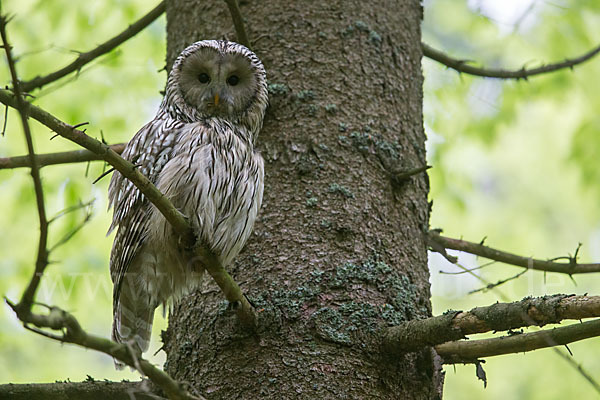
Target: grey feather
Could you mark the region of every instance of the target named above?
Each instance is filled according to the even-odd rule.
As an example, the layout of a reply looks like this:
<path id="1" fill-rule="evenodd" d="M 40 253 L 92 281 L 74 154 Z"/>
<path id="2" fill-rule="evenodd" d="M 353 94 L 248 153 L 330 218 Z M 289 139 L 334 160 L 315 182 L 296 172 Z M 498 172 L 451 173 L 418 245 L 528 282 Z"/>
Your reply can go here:
<path id="1" fill-rule="evenodd" d="M 243 46 L 231 41 L 198 41 L 185 49 L 177 59 L 169 75 L 164 99 L 155 118 L 138 131 L 125 148 L 122 156 L 135 164 L 191 221 L 202 244 L 210 247 L 225 266 L 230 264 L 243 247 L 251 232 L 262 202 L 264 173 L 262 157 L 254 148 L 268 102 L 265 70 L 257 56 Z M 180 248 L 178 238 L 162 215 L 144 197 L 134 185 L 116 171 L 109 186 L 109 206 L 114 208 L 113 220 L 108 232 L 117 229 L 110 260 L 111 277 L 114 285 L 113 298 L 113 339 L 119 342 L 128 342 L 141 353 L 148 348 L 154 311 L 157 305 L 176 302 L 201 282 L 203 269 Z"/>

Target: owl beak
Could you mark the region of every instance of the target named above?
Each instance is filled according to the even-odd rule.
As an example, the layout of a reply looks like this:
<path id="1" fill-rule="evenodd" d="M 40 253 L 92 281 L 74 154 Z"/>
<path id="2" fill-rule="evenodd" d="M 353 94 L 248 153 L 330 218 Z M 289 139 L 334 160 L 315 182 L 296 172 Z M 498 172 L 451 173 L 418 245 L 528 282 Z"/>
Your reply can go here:
<path id="1" fill-rule="evenodd" d="M 214 100 L 214 105 L 217 106 L 219 105 L 219 94 L 217 93 L 215 93 Z"/>

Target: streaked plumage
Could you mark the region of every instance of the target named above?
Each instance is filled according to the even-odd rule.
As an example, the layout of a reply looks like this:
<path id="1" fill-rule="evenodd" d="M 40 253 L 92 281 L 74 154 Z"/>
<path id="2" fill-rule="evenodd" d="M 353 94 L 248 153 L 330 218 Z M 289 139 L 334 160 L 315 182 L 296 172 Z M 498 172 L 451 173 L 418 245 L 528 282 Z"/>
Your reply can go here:
<path id="1" fill-rule="evenodd" d="M 240 44 L 224 41 L 199 41 L 186 48 L 176 60 L 168 79 L 165 96 L 156 117 L 139 131 L 126 146 L 122 156 L 131 161 L 189 218 L 203 244 L 210 246 L 225 266 L 231 263 L 248 239 L 262 201 L 263 185 L 263 159 L 254 149 L 254 142 L 260 130 L 268 100 L 265 70 L 256 55 Z M 144 197 L 133 184 L 116 171 L 109 186 L 109 202 L 115 209 L 110 231 L 117 228 L 110 261 L 111 277 L 113 281 L 113 339 L 119 342 L 128 341 L 142 352 L 148 349 L 154 310 L 158 305 L 177 300 L 199 284 L 203 268 L 186 256 L 168 222 Z"/>

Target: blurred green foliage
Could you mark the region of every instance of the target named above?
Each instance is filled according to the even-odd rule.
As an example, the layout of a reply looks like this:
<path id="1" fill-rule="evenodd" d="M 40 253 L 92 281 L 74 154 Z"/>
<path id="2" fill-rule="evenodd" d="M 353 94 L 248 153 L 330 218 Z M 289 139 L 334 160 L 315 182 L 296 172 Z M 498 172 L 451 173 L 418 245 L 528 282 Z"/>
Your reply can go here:
<path id="1" fill-rule="evenodd" d="M 431 227 L 442 227 L 447 235 L 477 241 L 487 236 L 487 244 L 521 254 L 543 258 L 572 254 L 581 241 L 580 261 L 600 261 L 599 153 L 600 57 L 576 68 L 521 81 L 503 81 L 463 76 L 428 59 L 423 62 L 425 81 L 425 128 L 427 133 L 433 207 Z M 476 60 L 490 67 L 520 68 L 577 56 L 594 46 L 600 35 L 600 3 L 596 1 L 486 1 L 427 0 L 424 4 L 423 40 L 455 57 Z M 73 312 L 88 331 L 108 337 L 111 321 L 111 285 L 107 267 L 112 238 L 104 235 L 109 223 L 106 200 L 107 177 L 94 185 L 90 183 L 106 169 L 101 163 L 47 167 L 42 170 L 49 216 L 78 203 L 94 200 L 92 207 L 71 213 L 51 224 L 51 245 L 78 225 L 90 208 L 94 217 L 72 240 L 52 253 L 52 262 L 38 294 L 38 301 L 54 304 Z M 165 16 L 116 50 L 85 67 L 78 76 L 66 78 L 36 93 L 35 103 L 69 123 L 90 122 L 87 133 L 112 143 L 125 141 L 156 112 L 164 82 Z M 155 5 L 140 1 L 71 2 L 64 0 L 14 0 L 3 3 L 3 11 L 16 15 L 8 27 L 22 80 L 62 67 L 74 58 L 73 50 L 86 51 L 125 28 Z M 597 394 L 579 373 L 549 349 L 530 353 L 490 358 L 484 366 L 489 380 L 487 389 L 476 379 L 474 366 L 446 367 L 445 399 L 527 399 L 590 398 Z M 114 371 L 112 360 L 102 354 L 52 342 L 24 331 L 7 307 L 0 307 L 0 382 L 37 382 L 84 378 L 135 379 L 134 373 Z M 37 215 L 28 170 L 0 171 L 0 202 L 6 212 L 0 214 L 0 293 L 16 301 L 31 275 L 37 240 Z M 558 293 L 599 294 L 600 275 L 574 276 L 575 283 L 563 275 L 529 273 L 492 291 L 466 294 L 484 284 L 471 275 L 440 275 L 438 270 L 459 271 L 435 253 L 430 258 L 434 314 L 450 308 L 463 309 L 535 295 Z M 575 361 L 600 380 L 600 339 L 594 339 L 570 345 Z M 6 135 L 0 138 L 0 157 L 26 154 L 17 114 L 10 110 Z M 49 130 L 32 121 L 37 152 L 51 152 L 77 148 L 59 137 L 51 141 Z M 518 268 L 496 264 L 475 272 L 491 283 L 519 272 Z M 157 315 L 150 353 L 157 350 L 160 330 L 166 323 Z M 468 267 L 478 266 L 482 261 L 463 253 L 459 262 Z M 3 84 L 9 81 L 5 63 L 0 75 Z M 151 359 L 161 364 L 161 354 Z"/>
<path id="2" fill-rule="evenodd" d="M 548 258 L 573 254 L 581 241 L 580 262 L 600 262 L 600 179 L 600 124 L 597 111 L 600 107 L 600 57 L 574 68 L 532 78 L 527 81 L 506 81 L 461 75 L 425 58 L 423 62 L 425 81 L 425 127 L 428 138 L 428 148 L 433 206 L 430 226 L 443 228 L 445 234 L 477 242 L 485 237 L 488 245 L 526 256 Z M 597 46 L 600 35 L 600 3 L 596 1 L 469 1 L 431 0 L 424 3 L 423 41 L 457 58 L 471 60 L 488 67 L 516 69 L 536 66 L 578 56 Z M 548 399 L 597 397 L 595 390 L 578 372 L 550 348 L 530 353 L 489 358 L 484 366 L 489 381 L 487 389 L 475 378 L 475 366 L 446 366 L 445 399 Z M 486 285 L 473 276 L 439 274 L 440 270 L 451 272 L 461 271 L 437 254 L 430 254 L 430 262 L 434 315 L 449 309 L 466 309 L 499 301 L 518 300 L 525 296 L 560 293 L 599 294 L 600 275 L 567 276 L 532 272 L 490 291 L 469 295 L 469 291 Z M 575 362 L 582 365 L 595 379 L 600 380 L 600 338 L 569 345 Z M 490 283 L 521 272 L 518 268 L 497 263 L 474 272 Z M 459 261 L 466 267 L 476 267 L 489 261 L 462 254 Z"/>
<path id="3" fill-rule="evenodd" d="M 42 171 L 48 217 L 81 202 L 94 201 L 93 206 L 64 215 L 50 225 L 50 247 L 81 223 L 87 211 L 93 212 L 91 221 L 66 244 L 51 254 L 51 264 L 46 272 L 37 296 L 38 301 L 58 306 L 71 311 L 89 332 L 109 337 L 111 327 L 112 287 L 108 270 L 108 261 L 112 238 L 105 235 L 110 219 L 107 210 L 106 192 L 109 176 L 92 185 L 93 180 L 105 170 L 103 163 L 98 163 L 82 164 L 46 167 Z M 36 92 L 34 102 L 68 123 L 88 122 L 87 133 L 97 138 L 104 137 L 109 144 L 126 141 L 156 112 L 167 75 L 162 69 L 165 63 L 165 16 L 114 51 L 85 66 L 78 75 L 67 77 Z M 115 1 L 75 2 L 64 0 L 15 0 L 3 2 L 3 12 L 15 15 L 8 27 L 8 34 L 18 60 L 17 66 L 20 78 L 25 80 L 51 72 L 71 62 L 76 56 L 76 51 L 87 51 L 120 32 L 157 4 L 140 1 Z M 122 379 L 136 379 L 136 375 L 128 371 L 116 372 L 111 359 L 99 353 L 57 343 L 25 331 L 5 305 L 0 307 L 0 382 L 51 382 L 55 380 L 84 380 L 88 374 L 95 378 Z M 32 272 L 38 237 L 38 225 L 32 183 L 27 169 L 0 170 L 0 203 L 5 211 L 0 216 L 0 294 L 17 301 Z M 0 157 L 27 154 L 18 115 L 11 109 L 5 136 L 0 138 Z M 50 139 L 53 134 L 46 128 L 32 120 L 36 151 L 42 153 L 78 149 L 75 145 L 61 138 Z M 161 347 L 157 339 L 166 322 L 157 315 L 151 353 Z M 0 77 L 3 84 L 11 83 L 3 54 Z M 162 364 L 162 353 L 151 359 Z"/>

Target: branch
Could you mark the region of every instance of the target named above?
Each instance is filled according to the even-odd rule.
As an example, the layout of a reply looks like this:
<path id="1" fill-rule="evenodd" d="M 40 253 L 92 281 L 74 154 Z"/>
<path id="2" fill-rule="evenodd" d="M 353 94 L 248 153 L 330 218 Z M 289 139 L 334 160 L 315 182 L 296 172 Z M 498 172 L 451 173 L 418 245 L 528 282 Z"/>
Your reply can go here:
<path id="1" fill-rule="evenodd" d="M 0 398 L 16 400 L 46 400 L 51 399 L 74 400 L 103 400 L 107 399 L 116 400 L 130 400 L 134 398 L 137 400 L 155 400 L 161 398 L 152 394 L 145 393 L 141 387 L 144 382 L 117 382 L 88 380 L 83 382 L 64 382 L 33 384 L 4 384 L 0 385 Z"/>
<path id="2" fill-rule="evenodd" d="M 243 20 L 239 6 L 238 1 L 236 0 L 225 0 L 230 12 L 232 18 L 236 33 L 237 42 L 245 46 L 250 50 L 250 42 L 246 33 Z"/>
<path id="3" fill-rule="evenodd" d="M 383 334 L 384 351 L 397 354 L 417 350 L 426 346 L 432 346 L 451 341 L 462 339 L 467 335 L 492 331 L 504 331 L 533 325 L 538 326 L 559 322 L 566 319 L 579 320 L 585 318 L 600 317 L 600 296 L 580 296 L 555 295 L 536 298 L 529 297 L 517 302 L 509 303 L 499 303 L 486 307 L 477 307 L 467 312 L 455 311 L 448 311 L 442 315 L 420 320 L 412 320 L 398 326 L 387 328 Z"/>
<path id="4" fill-rule="evenodd" d="M 40 108 L 28 103 L 27 107 L 28 115 L 46 126 L 59 135 L 76 143 L 92 152 L 111 165 L 128 179 L 132 181 L 138 188 L 161 212 L 179 234 L 184 238 L 186 243 L 195 243 L 194 233 L 185 216 L 178 211 L 172 204 L 144 175 L 140 173 L 134 165 L 121 157 L 107 145 L 87 135 L 74 127 L 59 120 L 52 115 Z M 11 107 L 15 107 L 16 103 L 10 92 L 6 90 L 0 90 L 0 102 Z"/>
<path id="5" fill-rule="evenodd" d="M 42 109 L 26 102 L 28 115 L 43 124 L 59 135 L 76 143 L 92 152 L 111 165 L 125 177 L 135 184 L 140 191 L 165 217 L 182 239 L 182 243 L 187 247 L 195 249 L 197 257 L 217 283 L 229 302 L 239 305 L 236 311 L 241 322 L 248 328 L 254 328 L 256 323 L 256 316 L 252 307 L 239 287 L 219 262 L 217 257 L 209 250 L 200 246 L 195 246 L 196 240 L 193 230 L 187 219 L 144 175 L 140 173 L 134 165 L 120 156 L 107 145 L 87 135 L 73 126 L 65 123 Z M 16 109 L 16 102 L 9 90 L 0 90 L 0 102 Z"/>
<path id="6" fill-rule="evenodd" d="M 600 52 L 600 46 L 594 48 L 588 52 L 580 56 L 573 59 L 565 59 L 565 61 L 541 66 L 536 68 L 527 69 L 524 67 L 518 70 L 494 69 L 490 69 L 482 67 L 475 67 L 467 64 L 467 60 L 454 59 L 441 51 L 435 49 L 422 42 L 422 47 L 423 55 L 459 72 L 482 77 L 498 78 L 503 79 L 527 79 L 532 76 L 556 71 L 562 69 L 571 68 L 590 59 Z"/>
<path id="7" fill-rule="evenodd" d="M 87 334 L 72 315 L 54 307 L 46 307 L 50 310 L 48 315 L 42 315 L 33 313 L 31 308 L 34 302 L 35 293 L 48 262 L 47 238 L 48 226 L 44 205 L 43 189 L 39 172 L 39 166 L 35 155 L 31 133 L 27 118 L 28 112 L 32 110 L 30 105 L 23 99 L 17 74 L 6 32 L 6 25 L 8 21 L 5 16 L 0 16 L 0 33 L 12 79 L 15 97 L 14 101 L 20 114 L 27 143 L 31 167 L 31 174 L 33 179 L 40 223 L 40 235 L 35 272 L 22 296 L 21 301 L 16 305 L 7 300 L 6 301 L 26 328 L 46 337 L 63 342 L 72 343 L 106 353 L 132 367 L 136 367 L 164 390 L 171 399 L 178 400 L 198 399 L 191 396 L 165 373 L 145 360 L 138 360 L 137 354 L 132 354 L 127 344 L 116 344 L 109 340 Z M 63 335 L 57 335 L 37 328 L 49 328 L 60 331 Z M 30 327 L 32 323 L 36 328 Z"/>
<path id="8" fill-rule="evenodd" d="M 481 243 L 477 243 L 441 236 L 438 232 L 430 230 L 427 237 L 431 241 L 430 246 L 433 251 L 439 251 L 439 245 L 444 249 L 450 249 L 457 250 L 473 254 L 508 264 L 525 268 L 543 271 L 562 273 L 570 275 L 584 273 L 593 273 L 600 272 L 600 263 L 581 264 L 576 262 L 576 257 L 566 257 L 570 261 L 566 263 L 536 259 L 520 256 L 485 246 Z"/>
<path id="9" fill-rule="evenodd" d="M 163 1 L 147 14 L 131 25 L 121 33 L 109 40 L 103 43 L 91 51 L 80 53 L 76 60 L 62 68 L 45 76 L 39 76 L 31 80 L 23 82 L 21 85 L 22 91 L 29 92 L 42 87 L 63 77 L 73 72 L 81 69 L 84 65 L 109 52 L 137 34 L 149 25 L 164 13 L 165 9 L 165 2 Z"/>
<path id="10" fill-rule="evenodd" d="M 543 348 L 563 345 L 600 335 L 600 319 L 586 322 L 573 324 L 568 326 L 534 332 L 496 338 L 471 341 L 459 341 L 446 343 L 435 346 L 435 350 L 444 360 L 445 364 L 464 363 L 474 363 L 480 358 L 513 353 L 525 352 Z"/>
<path id="11" fill-rule="evenodd" d="M 392 169 L 390 176 L 391 176 L 392 180 L 395 184 L 401 184 L 406 181 L 411 177 L 426 171 L 433 167 L 426 164 L 426 166 L 419 167 L 406 170 Z"/>
<path id="12" fill-rule="evenodd" d="M 42 154 L 38 154 L 35 156 L 37 163 L 40 168 L 46 166 L 53 165 L 74 163 L 103 160 L 100 156 L 88 150 L 74 150 L 76 151 L 71 151 Z M 18 156 L 12 157 L 0 158 L 0 169 L 12 169 L 26 167 L 31 167 L 30 159 L 29 156 Z M 108 146 L 117 154 L 121 154 L 125 147 L 125 143 L 121 143 Z"/>
<path id="13" fill-rule="evenodd" d="M 31 174 L 33 181 L 39 221 L 40 231 L 37 254 L 34 273 L 27 287 L 22 296 L 19 307 L 23 312 L 29 312 L 38 286 L 42 275 L 48 263 L 48 252 L 47 248 L 48 228 L 48 223 L 44 203 L 44 196 L 39 169 L 35 153 L 30 127 L 28 123 L 27 107 L 27 103 L 23 98 L 13 58 L 11 52 L 11 47 L 8 41 L 6 31 L 6 26 L 8 19 L 4 16 L 0 16 L 0 34 L 5 52 L 13 84 L 15 97 L 15 107 L 19 112 L 27 144 L 29 163 L 31 166 Z"/>
<path id="14" fill-rule="evenodd" d="M 219 260 L 211 251 L 196 243 L 194 232 L 186 217 L 178 211 L 164 195 L 144 176 L 136 170 L 135 166 L 121 157 L 108 146 L 86 135 L 85 132 L 63 122 L 41 109 L 32 105 L 24 100 L 6 34 L 5 28 L 8 21 L 4 16 L 0 16 L 0 31 L 13 83 L 14 96 L 7 90 L 0 90 L 0 101 L 6 105 L 16 108 L 20 113 L 29 150 L 29 162 L 34 183 L 41 230 L 35 272 L 19 303 L 14 304 L 6 300 L 26 329 L 51 339 L 66 343 L 71 343 L 102 352 L 138 370 L 161 388 L 172 399 L 177 400 L 200 399 L 191 395 L 167 374 L 136 354 L 129 343 L 116 343 L 100 337 L 87 334 L 72 315 L 56 307 L 45 306 L 50 312 L 46 315 L 34 313 L 31 308 L 34 303 L 35 293 L 48 262 L 47 237 L 48 224 L 45 213 L 42 187 L 37 156 L 34 151 L 32 137 L 27 118 L 30 116 L 46 125 L 58 134 L 86 148 L 108 162 L 134 184 L 161 212 L 181 237 L 183 244 L 196 247 L 196 256 L 205 262 L 211 262 L 205 267 L 217 282 L 229 301 L 239 304 L 238 314 L 242 323 L 247 326 L 254 327 L 256 322 L 254 311 L 235 282 L 224 269 Z M 48 332 L 45 328 L 56 330 L 61 334 Z"/>
<path id="15" fill-rule="evenodd" d="M 104 338 L 86 333 L 73 315 L 57 307 L 47 307 L 50 312 L 46 315 L 36 314 L 32 312 L 24 316 L 19 314 L 18 305 L 14 305 L 6 299 L 7 304 L 13 309 L 26 328 L 44 336 L 65 343 L 71 343 L 107 354 L 133 368 L 138 369 L 165 392 L 170 399 L 179 400 L 198 399 L 188 394 L 179 384 L 163 371 L 152 364 L 137 354 L 132 354 L 131 348 L 125 343 L 117 343 Z M 38 328 L 48 328 L 61 331 L 62 335 L 54 335 Z M 33 329 L 30 324 L 36 325 Z"/>

